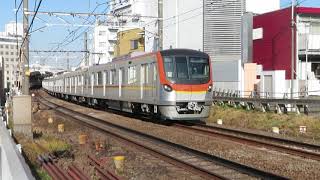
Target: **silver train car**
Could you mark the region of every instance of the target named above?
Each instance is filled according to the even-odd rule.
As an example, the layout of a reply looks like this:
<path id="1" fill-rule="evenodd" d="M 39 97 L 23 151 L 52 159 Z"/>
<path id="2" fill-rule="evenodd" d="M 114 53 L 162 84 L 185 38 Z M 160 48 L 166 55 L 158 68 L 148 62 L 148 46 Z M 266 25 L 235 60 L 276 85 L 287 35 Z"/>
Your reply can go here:
<path id="1" fill-rule="evenodd" d="M 134 113 L 146 114 L 159 117 L 163 120 L 199 120 L 208 117 L 212 101 L 212 81 L 210 60 L 208 55 L 202 52 L 186 49 L 170 49 L 142 55 L 140 56 L 114 59 L 112 62 L 54 76 L 43 80 L 42 85 L 45 90 L 51 95 L 71 101 L 81 103 L 85 103 L 91 106 L 96 106 Z"/>

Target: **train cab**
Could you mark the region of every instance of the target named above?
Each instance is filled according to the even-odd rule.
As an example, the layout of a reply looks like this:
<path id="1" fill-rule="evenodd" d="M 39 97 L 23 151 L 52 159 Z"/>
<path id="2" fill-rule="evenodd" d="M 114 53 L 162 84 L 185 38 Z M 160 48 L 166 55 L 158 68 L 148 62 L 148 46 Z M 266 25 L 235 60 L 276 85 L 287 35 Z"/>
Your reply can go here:
<path id="1" fill-rule="evenodd" d="M 180 120 L 191 120 L 197 118 L 201 119 L 202 118 L 208 117 L 212 101 L 212 82 L 210 57 L 205 53 L 198 51 L 182 49 L 177 49 L 171 50 L 160 51 L 158 55 L 159 75 L 161 87 L 160 90 L 160 104 L 159 108 L 163 119 Z"/>

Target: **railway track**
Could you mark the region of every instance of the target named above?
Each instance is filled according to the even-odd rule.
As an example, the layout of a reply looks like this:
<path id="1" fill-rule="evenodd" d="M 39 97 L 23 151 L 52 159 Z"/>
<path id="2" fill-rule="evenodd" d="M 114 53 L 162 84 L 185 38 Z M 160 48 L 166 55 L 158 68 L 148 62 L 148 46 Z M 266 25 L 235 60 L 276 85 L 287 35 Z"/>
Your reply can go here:
<path id="1" fill-rule="evenodd" d="M 40 96 L 38 100 L 41 103 L 55 110 L 83 123 L 87 126 L 103 132 L 116 139 L 121 142 L 154 156 L 158 158 L 192 173 L 206 179 L 287 179 L 287 178 L 268 172 L 257 169 L 228 160 L 202 152 L 177 144 L 149 135 L 130 129 L 108 122 L 102 119 L 95 118 L 91 116 L 74 111 L 56 104 Z"/>
<path id="2" fill-rule="evenodd" d="M 217 137 L 237 142 L 257 147 L 261 147 L 273 150 L 280 152 L 302 157 L 315 160 L 320 161 L 320 146 L 313 144 L 305 143 L 286 139 L 275 137 L 258 134 L 232 129 L 220 127 L 204 125 L 202 124 L 195 124 L 192 126 L 181 124 L 174 124 L 175 127 L 200 134 L 207 135 L 214 137 Z"/>

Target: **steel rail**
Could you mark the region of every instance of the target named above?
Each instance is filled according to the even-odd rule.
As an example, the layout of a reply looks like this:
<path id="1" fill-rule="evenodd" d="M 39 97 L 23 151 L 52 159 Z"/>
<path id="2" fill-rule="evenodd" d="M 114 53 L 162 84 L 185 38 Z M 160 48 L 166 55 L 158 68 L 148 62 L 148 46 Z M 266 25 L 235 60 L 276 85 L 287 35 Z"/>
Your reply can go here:
<path id="1" fill-rule="evenodd" d="M 299 147 L 300 149 L 295 148 L 290 146 L 296 146 L 297 145 L 293 143 L 295 142 L 289 141 L 291 142 L 289 146 L 286 146 L 269 142 L 258 140 L 261 136 L 262 137 L 274 142 L 284 144 L 285 139 L 275 138 L 274 138 L 270 136 L 258 135 L 253 133 L 249 133 L 241 131 L 236 131 L 231 134 L 226 133 L 228 132 L 222 132 L 221 130 L 217 131 L 215 127 L 209 126 L 204 126 L 198 125 L 194 127 L 184 125 L 180 124 L 174 124 L 174 126 L 180 129 L 191 131 L 193 131 L 197 133 L 206 135 L 219 137 L 244 144 L 247 144 L 256 147 L 262 147 L 275 150 L 281 152 L 289 154 L 303 157 L 311 159 L 320 161 L 320 154 L 315 152 L 304 150 L 302 148 L 305 148 L 305 146 L 301 147 Z M 250 137 L 243 137 L 243 135 L 249 136 L 246 134 L 250 134 Z M 238 136 L 233 133 L 237 132 Z M 297 142 L 299 145 L 299 143 L 303 144 L 305 143 Z M 313 145 L 307 144 L 308 146 L 312 146 Z M 233 131 L 229 129 L 228 129 L 228 131 Z"/>
<path id="2" fill-rule="evenodd" d="M 50 107 L 55 110 L 73 118 L 79 120 L 83 122 L 91 127 L 98 129 L 120 140 L 135 146 L 156 156 L 156 157 L 160 157 L 168 162 L 175 164 L 175 165 L 186 169 L 190 171 L 208 179 L 227 179 L 222 176 L 209 171 L 187 163 L 180 160 L 180 159 L 169 156 L 168 155 L 156 150 L 133 141 L 123 136 L 113 132 L 107 131 L 102 127 L 105 125 L 128 133 L 137 135 L 158 144 L 162 144 L 181 151 L 186 152 L 202 159 L 210 161 L 214 163 L 237 171 L 251 176 L 263 179 L 288 179 L 288 178 L 273 174 L 274 173 L 267 172 L 228 160 L 212 155 L 205 153 L 174 143 L 149 135 L 124 127 L 115 124 L 78 112 L 69 109 L 44 99 L 45 98 L 41 97 L 40 102 L 45 105 Z"/>
<path id="3" fill-rule="evenodd" d="M 294 146 L 300 146 L 301 148 L 305 148 L 312 149 L 318 151 L 320 151 L 320 145 L 313 144 L 309 143 L 292 140 L 283 138 L 270 136 L 266 135 L 243 131 L 240 130 L 227 128 L 223 127 L 211 126 L 200 124 L 196 124 L 196 126 L 213 130 L 218 130 L 224 132 L 240 134 L 246 136 L 250 136 L 258 138 L 263 139 L 270 141 L 274 141 L 279 143 L 286 144 Z"/>

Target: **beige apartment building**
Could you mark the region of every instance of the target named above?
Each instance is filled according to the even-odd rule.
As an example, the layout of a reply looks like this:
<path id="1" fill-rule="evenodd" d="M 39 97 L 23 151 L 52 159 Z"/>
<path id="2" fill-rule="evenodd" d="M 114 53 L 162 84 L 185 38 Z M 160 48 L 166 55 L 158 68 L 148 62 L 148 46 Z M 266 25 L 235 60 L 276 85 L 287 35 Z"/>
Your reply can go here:
<path id="1" fill-rule="evenodd" d="M 10 88 L 15 86 L 18 87 L 20 86 L 22 79 L 22 73 L 20 70 L 20 62 L 19 58 L 20 46 L 22 42 L 22 35 L 19 30 L 18 31 L 18 33 L 14 33 L 15 29 L 11 27 L 15 25 L 15 23 L 10 23 L 6 25 L 5 32 L 0 32 L 0 62 L 1 68 L 3 71 L 3 88 Z M 18 22 L 18 28 L 19 29 L 23 27 Z"/>

